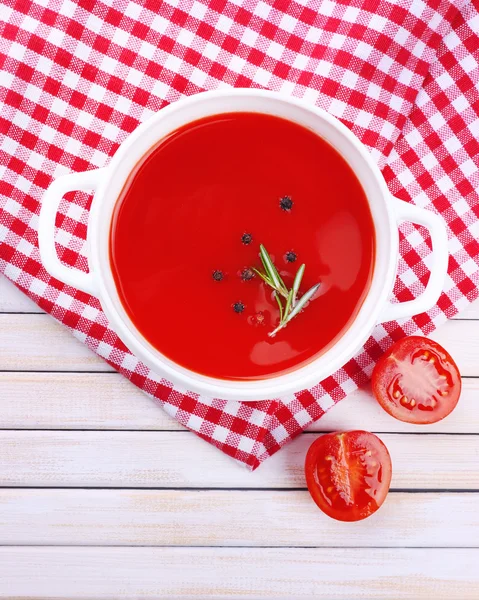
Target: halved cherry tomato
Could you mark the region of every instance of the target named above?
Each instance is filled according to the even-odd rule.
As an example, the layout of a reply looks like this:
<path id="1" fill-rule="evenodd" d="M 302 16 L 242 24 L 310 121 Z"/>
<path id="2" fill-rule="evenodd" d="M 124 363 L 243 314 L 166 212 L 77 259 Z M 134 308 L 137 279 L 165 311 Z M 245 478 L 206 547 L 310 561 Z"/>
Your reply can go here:
<path id="1" fill-rule="evenodd" d="M 402 421 L 418 424 L 428 424 L 437 422 L 450 414 L 457 404 L 461 390 L 461 377 L 457 366 L 447 351 L 437 343 L 424 337 L 410 336 L 398 341 L 380 358 L 373 371 L 372 378 L 372 386 L 373 392 L 380 405 L 392 416 Z"/>
<path id="2" fill-rule="evenodd" d="M 383 442 L 375 435 L 365 431 L 358 430 L 346 432 L 340 432 L 323 435 L 312 444 L 307 453 L 305 465 L 306 481 L 312 498 L 322 511 L 332 518 L 343 521 L 358 521 L 371 515 L 383 504 L 389 490 L 392 468 L 389 452 Z"/>

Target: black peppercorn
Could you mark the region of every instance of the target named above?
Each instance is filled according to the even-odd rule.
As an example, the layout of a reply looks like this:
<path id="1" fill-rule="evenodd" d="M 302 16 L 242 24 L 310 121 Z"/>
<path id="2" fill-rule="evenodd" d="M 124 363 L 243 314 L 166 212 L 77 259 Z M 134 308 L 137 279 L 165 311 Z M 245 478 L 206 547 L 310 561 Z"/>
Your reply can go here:
<path id="1" fill-rule="evenodd" d="M 284 211 L 289 211 L 292 209 L 293 203 L 292 199 L 288 196 L 284 196 L 279 200 L 280 208 Z"/>
<path id="2" fill-rule="evenodd" d="M 241 279 L 244 281 L 249 281 L 254 278 L 254 273 L 252 269 L 248 268 L 245 268 L 241 273 Z"/>
<path id="3" fill-rule="evenodd" d="M 292 263 L 296 261 L 297 260 L 297 256 L 295 252 L 291 251 L 288 251 L 285 256 L 287 262 Z"/>
<path id="4" fill-rule="evenodd" d="M 249 245 L 253 240 L 253 236 L 249 233 L 244 233 L 242 236 L 241 240 L 244 245 Z"/>
<path id="5" fill-rule="evenodd" d="M 223 280 L 224 276 L 223 272 L 220 270 L 215 270 L 214 272 L 213 270 L 212 276 L 215 281 L 219 282 Z"/>
<path id="6" fill-rule="evenodd" d="M 244 311 L 245 307 L 245 305 L 241 302 L 235 302 L 233 305 L 233 310 L 237 313 L 241 313 Z"/>

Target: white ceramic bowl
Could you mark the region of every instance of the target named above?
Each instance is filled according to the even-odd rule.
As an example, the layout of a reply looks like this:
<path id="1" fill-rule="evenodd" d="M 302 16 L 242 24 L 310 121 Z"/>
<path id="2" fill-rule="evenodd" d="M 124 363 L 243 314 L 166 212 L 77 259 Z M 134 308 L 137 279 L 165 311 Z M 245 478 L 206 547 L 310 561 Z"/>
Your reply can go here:
<path id="1" fill-rule="evenodd" d="M 377 323 L 411 316 L 427 310 L 435 304 L 443 288 L 448 262 L 447 236 L 444 224 L 438 215 L 394 198 L 389 193 L 382 176 L 366 149 L 346 127 L 326 112 L 302 101 L 272 92 L 252 89 L 232 89 L 198 94 L 170 105 L 141 125 L 124 141 L 106 168 L 63 176 L 54 181 L 44 196 L 39 221 L 39 247 L 44 266 L 53 276 L 65 283 L 97 297 L 112 327 L 130 350 L 158 375 L 186 389 L 207 396 L 247 401 L 279 397 L 310 387 L 330 375 L 348 361 L 362 346 Z M 239 381 L 215 379 L 191 371 L 165 357 L 142 336 L 129 318 L 120 301 L 111 271 L 109 256 L 109 235 L 113 209 L 125 183 L 139 161 L 159 140 L 183 125 L 210 115 L 246 111 L 276 115 L 303 125 L 327 140 L 348 162 L 361 182 L 369 202 L 376 232 L 376 255 L 373 279 L 367 296 L 355 320 L 334 346 L 308 364 L 286 374 L 259 381 Z M 395 278 L 398 259 L 398 222 L 403 220 L 423 225 L 430 231 L 433 247 L 431 275 L 424 293 L 414 300 L 398 304 L 389 301 Z M 55 217 L 63 194 L 73 190 L 94 191 L 87 236 L 89 274 L 67 267 L 59 261 L 54 245 Z"/>

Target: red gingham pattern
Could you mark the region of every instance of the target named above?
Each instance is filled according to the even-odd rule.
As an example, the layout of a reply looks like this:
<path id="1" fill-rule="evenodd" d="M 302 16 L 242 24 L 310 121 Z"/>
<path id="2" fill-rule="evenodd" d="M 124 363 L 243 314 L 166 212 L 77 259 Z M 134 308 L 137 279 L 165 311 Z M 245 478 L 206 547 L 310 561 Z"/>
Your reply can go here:
<path id="1" fill-rule="evenodd" d="M 403 334 L 428 333 L 479 295 L 479 13 L 474 3 L 439 0 L 296 0 L 213 0 L 125 1 L 17 0 L 0 5 L 0 270 L 44 309 L 71 329 L 73 334 L 160 403 L 171 416 L 226 453 L 254 469 L 338 401 L 367 380 L 380 353 Z M 110 328 L 97 300 L 50 277 L 39 261 L 36 230 L 41 197 L 53 179 L 61 174 L 105 166 L 125 137 L 154 112 L 184 96 L 223 86 L 262 87 L 301 97 L 339 117 L 371 151 L 395 196 L 441 213 L 449 227 L 449 279 L 437 307 L 406 322 L 379 325 L 358 356 L 314 388 L 283 399 L 248 404 L 201 397 L 159 379 L 129 353 Z M 430 248 L 423 230 L 409 223 L 401 227 L 401 260 L 395 294 L 401 302 L 417 296 L 427 283 Z M 57 220 L 59 257 L 67 264 L 86 271 L 85 245 L 90 197 L 76 192 L 62 202 Z"/>

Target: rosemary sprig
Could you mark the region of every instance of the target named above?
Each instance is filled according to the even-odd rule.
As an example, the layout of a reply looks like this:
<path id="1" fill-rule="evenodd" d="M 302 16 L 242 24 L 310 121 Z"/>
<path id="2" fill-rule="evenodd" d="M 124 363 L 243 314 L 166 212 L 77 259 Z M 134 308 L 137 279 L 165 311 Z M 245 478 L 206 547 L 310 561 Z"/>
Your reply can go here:
<path id="1" fill-rule="evenodd" d="M 297 294 L 299 290 L 305 269 L 305 265 L 303 263 L 299 268 L 297 272 L 293 283 L 292 294 L 292 307 L 296 306 L 296 302 Z"/>
<path id="2" fill-rule="evenodd" d="M 268 276 L 274 284 L 276 289 L 280 289 L 287 293 L 287 289 L 280 275 L 270 257 L 269 254 L 263 245 L 260 245 L 260 257 L 264 268 Z"/>
<path id="3" fill-rule="evenodd" d="M 298 301 L 297 296 L 301 284 L 305 269 L 304 263 L 299 267 L 294 280 L 292 288 L 288 290 L 265 247 L 260 244 L 260 258 L 264 269 L 264 273 L 253 267 L 252 270 L 268 285 L 275 291 L 275 298 L 278 304 L 280 316 L 280 323 L 273 331 L 269 333 L 269 336 L 274 337 L 276 333 L 285 327 L 306 305 L 320 287 L 319 283 L 310 288 Z"/>

